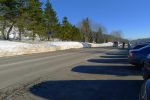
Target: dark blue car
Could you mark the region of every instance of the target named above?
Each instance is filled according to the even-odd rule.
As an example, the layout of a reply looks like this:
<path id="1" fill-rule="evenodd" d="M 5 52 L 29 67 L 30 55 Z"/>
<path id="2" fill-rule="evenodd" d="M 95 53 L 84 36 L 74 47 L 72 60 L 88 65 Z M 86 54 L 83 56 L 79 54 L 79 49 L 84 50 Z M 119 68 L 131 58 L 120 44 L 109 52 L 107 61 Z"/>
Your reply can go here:
<path id="1" fill-rule="evenodd" d="M 144 63 L 144 61 L 149 53 L 150 53 L 150 45 L 146 45 L 148 46 L 145 46 L 139 49 L 130 50 L 129 53 L 129 57 L 128 55 L 129 60 L 129 64 L 130 63 L 134 65 L 138 65 L 136 66 L 142 67 L 142 66 Z"/>

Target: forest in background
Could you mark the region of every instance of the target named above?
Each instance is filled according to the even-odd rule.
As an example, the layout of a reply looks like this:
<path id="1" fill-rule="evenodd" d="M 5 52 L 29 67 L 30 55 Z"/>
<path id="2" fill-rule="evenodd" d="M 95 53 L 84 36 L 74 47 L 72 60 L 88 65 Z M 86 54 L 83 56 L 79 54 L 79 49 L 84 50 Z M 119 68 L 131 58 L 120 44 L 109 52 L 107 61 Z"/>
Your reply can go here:
<path id="1" fill-rule="evenodd" d="M 4 40 L 10 40 L 10 35 L 14 28 L 15 28 L 17 33 L 17 40 L 22 40 L 22 37 L 30 37 L 31 40 L 35 40 L 37 37 L 42 41 L 49 41 L 55 38 L 56 38 L 63 41 L 74 41 L 91 42 L 100 43 L 117 41 L 124 42 L 128 41 L 127 39 L 123 39 L 123 35 L 122 31 L 118 30 L 108 33 L 106 28 L 98 23 L 94 22 L 90 19 L 88 17 L 80 20 L 77 25 L 73 25 L 65 15 L 64 17 L 61 21 L 59 20 L 56 12 L 52 6 L 50 0 L 48 0 L 44 5 L 44 9 L 43 7 L 43 3 L 38 0 L 0 0 L 0 38 Z M 12 33 L 15 34 L 16 34 L 16 33 Z"/>

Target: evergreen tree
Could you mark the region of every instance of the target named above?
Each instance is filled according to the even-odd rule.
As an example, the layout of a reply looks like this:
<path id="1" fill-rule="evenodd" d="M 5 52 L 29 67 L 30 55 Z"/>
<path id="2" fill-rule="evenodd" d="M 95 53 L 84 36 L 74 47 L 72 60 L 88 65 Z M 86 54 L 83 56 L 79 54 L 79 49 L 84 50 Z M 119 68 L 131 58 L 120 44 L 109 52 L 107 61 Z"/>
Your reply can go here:
<path id="1" fill-rule="evenodd" d="M 45 22 L 47 30 L 47 34 L 48 33 L 53 33 L 51 32 L 56 33 L 55 30 L 58 24 L 58 21 L 56 13 L 53 8 L 50 2 L 50 0 L 47 0 L 44 11 L 45 18 Z M 48 35 L 48 39 L 49 41 L 49 36 L 50 34 Z"/>
<path id="2" fill-rule="evenodd" d="M 63 40 L 72 40 L 72 34 L 71 36 L 72 32 L 72 26 L 70 22 L 69 22 L 67 17 L 64 17 L 62 22 L 63 22 L 62 30 L 63 32 Z"/>
<path id="3" fill-rule="evenodd" d="M 40 28 L 43 27 L 44 27 L 43 24 L 43 20 L 44 22 L 43 17 L 44 19 L 42 8 L 41 7 L 42 3 L 38 0 L 29 0 L 28 15 L 29 13 L 28 26 L 28 30 L 29 28 L 32 32 L 32 36 L 31 34 L 32 38 L 32 40 L 35 40 L 35 37 L 40 34 L 43 34 L 43 32 L 41 32 Z M 42 28 L 43 30 L 42 31 L 45 29 L 43 28 Z"/>
<path id="4" fill-rule="evenodd" d="M 16 27 L 17 27 L 19 32 L 19 40 L 21 40 L 22 34 L 26 33 L 25 32 L 26 29 L 27 31 L 28 20 L 27 20 L 29 16 L 27 12 L 28 8 L 27 10 L 28 4 L 27 6 L 28 1 L 26 0 L 17 0 L 18 4 L 19 4 L 18 7 L 18 12 L 19 12 L 15 20 L 16 22 L 15 28 Z"/>
<path id="5" fill-rule="evenodd" d="M 0 0 L 0 14 L 1 26 L 2 26 L 1 30 L 3 37 L 5 40 L 9 40 L 9 35 L 16 22 L 15 23 L 15 18 L 16 18 L 19 12 L 18 11 L 18 5 L 19 5 L 17 1 L 18 0 Z M 8 28 L 7 32 L 5 32 L 7 28 Z"/>
<path id="6" fill-rule="evenodd" d="M 81 34 L 79 29 L 75 26 L 73 26 L 72 29 L 72 39 L 70 40 L 75 41 L 81 41 L 82 37 L 81 39 Z"/>
<path id="7" fill-rule="evenodd" d="M 53 28 L 55 31 L 54 35 L 53 33 L 52 36 L 54 38 L 63 39 L 63 36 L 62 27 L 60 23 L 58 24 L 57 24 L 55 28 Z"/>

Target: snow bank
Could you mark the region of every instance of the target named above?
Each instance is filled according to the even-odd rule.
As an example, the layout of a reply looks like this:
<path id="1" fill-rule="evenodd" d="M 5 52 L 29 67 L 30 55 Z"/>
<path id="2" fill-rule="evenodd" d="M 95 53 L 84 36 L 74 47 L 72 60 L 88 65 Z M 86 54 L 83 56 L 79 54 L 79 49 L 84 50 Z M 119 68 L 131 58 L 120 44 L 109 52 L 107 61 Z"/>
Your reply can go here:
<path id="1" fill-rule="evenodd" d="M 74 48 L 83 48 L 83 45 L 79 42 L 49 42 L 51 43 L 47 43 L 51 46 L 51 45 L 55 46 L 59 46 L 61 50 L 69 49 Z"/>
<path id="2" fill-rule="evenodd" d="M 10 56 L 17 55 L 28 54 L 37 53 L 46 52 L 60 50 L 72 49 L 73 47 L 74 49 L 81 48 L 97 47 L 112 46 L 112 43 L 95 44 L 91 43 L 75 42 L 46 42 L 34 44 L 26 43 L 17 42 L 7 41 L 0 41 L 0 57 L 5 56 Z"/>
<path id="3" fill-rule="evenodd" d="M 111 42 L 106 43 L 99 44 L 89 43 L 93 46 L 90 47 L 106 47 L 113 46 L 113 43 Z"/>
<path id="4" fill-rule="evenodd" d="M 19 48 L 20 50 L 20 46 L 22 48 L 26 48 L 30 46 L 30 44 L 17 42 L 4 41 L 0 41 L 0 51 L 13 52 L 17 52 L 18 50 Z"/>

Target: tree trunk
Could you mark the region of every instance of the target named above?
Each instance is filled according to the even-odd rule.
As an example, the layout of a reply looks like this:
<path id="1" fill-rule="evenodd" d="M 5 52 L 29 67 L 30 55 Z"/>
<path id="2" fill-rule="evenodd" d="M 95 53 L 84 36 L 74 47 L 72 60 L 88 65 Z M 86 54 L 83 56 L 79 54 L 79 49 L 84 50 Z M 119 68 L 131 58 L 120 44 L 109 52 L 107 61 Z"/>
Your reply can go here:
<path id="1" fill-rule="evenodd" d="M 22 31 L 23 30 L 19 29 L 19 40 L 21 40 L 22 36 Z"/>
<path id="2" fill-rule="evenodd" d="M 50 39 L 50 35 L 48 33 L 48 42 Z"/>
<path id="3" fill-rule="evenodd" d="M 6 21 L 4 21 L 2 28 L 2 36 L 5 41 L 6 39 L 5 33 L 6 25 Z"/>
<path id="4" fill-rule="evenodd" d="M 12 24 L 9 29 L 7 33 L 7 38 L 5 39 L 10 40 L 9 36 L 12 29 L 15 23 L 12 23 Z"/>
<path id="5" fill-rule="evenodd" d="M 34 42 L 35 38 L 35 33 L 33 31 L 32 35 L 32 39 Z"/>

